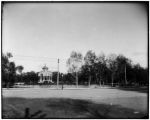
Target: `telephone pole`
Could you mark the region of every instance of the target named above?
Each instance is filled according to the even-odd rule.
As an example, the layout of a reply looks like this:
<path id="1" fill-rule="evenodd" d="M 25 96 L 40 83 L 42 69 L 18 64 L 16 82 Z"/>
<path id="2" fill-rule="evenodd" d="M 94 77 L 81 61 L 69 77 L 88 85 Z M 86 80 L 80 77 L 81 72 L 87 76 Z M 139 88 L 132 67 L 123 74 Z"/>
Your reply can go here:
<path id="1" fill-rule="evenodd" d="M 59 83 L 59 58 L 58 61 L 58 67 L 57 80 L 57 90 L 59 86 L 58 87 Z"/>

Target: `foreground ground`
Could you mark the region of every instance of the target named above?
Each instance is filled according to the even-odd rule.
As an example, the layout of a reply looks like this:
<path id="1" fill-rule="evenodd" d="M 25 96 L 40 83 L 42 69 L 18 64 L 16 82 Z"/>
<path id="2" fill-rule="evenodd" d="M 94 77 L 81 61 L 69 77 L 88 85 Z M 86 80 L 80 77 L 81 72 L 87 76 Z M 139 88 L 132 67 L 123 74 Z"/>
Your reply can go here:
<path id="1" fill-rule="evenodd" d="M 50 118 L 144 118 L 148 116 L 148 94 L 143 92 L 126 90 L 106 88 L 92 89 L 81 89 L 83 88 L 75 89 L 69 89 L 59 90 L 47 88 L 12 88 L 10 89 L 3 89 L 2 93 L 3 99 L 3 117 L 6 118 L 15 118 L 20 117 L 18 118 L 26 117 L 35 117 L 35 118 L 39 117 Z M 33 115 L 26 116 L 27 113 L 31 114 Z M 26 114 L 25 115 L 25 110 L 27 110 Z M 28 108 L 29 108 L 29 113 L 28 112 Z"/>

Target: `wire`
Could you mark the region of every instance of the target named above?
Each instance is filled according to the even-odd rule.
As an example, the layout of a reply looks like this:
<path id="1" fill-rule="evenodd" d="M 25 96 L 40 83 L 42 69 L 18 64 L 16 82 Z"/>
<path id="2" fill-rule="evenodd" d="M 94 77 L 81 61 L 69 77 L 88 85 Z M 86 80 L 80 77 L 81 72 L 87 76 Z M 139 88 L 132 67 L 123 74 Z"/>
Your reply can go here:
<path id="1" fill-rule="evenodd" d="M 31 60 L 25 59 L 27 60 L 23 59 L 15 59 L 18 61 L 19 60 L 20 61 L 33 62 L 53 62 L 53 63 L 57 61 L 53 61 L 43 60 Z"/>
<path id="2" fill-rule="evenodd" d="M 30 56 L 20 55 L 15 54 L 14 56 L 22 57 L 26 57 L 37 58 L 45 58 L 50 59 L 54 59 L 58 60 L 58 58 L 54 58 L 46 57 L 42 56 L 44 57 L 33 56 Z"/>
<path id="3" fill-rule="evenodd" d="M 42 57 L 32 56 L 31 56 L 17 55 L 16 54 L 12 57 L 18 59 L 18 58 L 21 59 L 19 58 L 23 59 L 21 58 L 25 59 L 23 58 L 28 59 L 34 58 L 35 60 L 35 58 L 47 60 L 49 61 L 51 58 L 51 62 L 53 60 L 57 60 L 59 59 L 58 58 Z M 60 61 L 62 62 L 66 62 L 68 59 L 67 58 L 63 58 L 61 59 L 59 58 Z"/>

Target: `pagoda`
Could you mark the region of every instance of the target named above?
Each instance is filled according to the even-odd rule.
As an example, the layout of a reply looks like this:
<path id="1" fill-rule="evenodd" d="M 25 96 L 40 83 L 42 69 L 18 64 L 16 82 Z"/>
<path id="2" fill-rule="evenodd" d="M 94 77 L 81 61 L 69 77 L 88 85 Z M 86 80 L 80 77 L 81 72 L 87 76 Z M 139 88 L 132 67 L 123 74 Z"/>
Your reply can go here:
<path id="1" fill-rule="evenodd" d="M 48 71 L 48 67 L 46 65 L 42 68 L 42 72 L 41 70 L 38 75 L 40 78 L 38 83 L 42 83 L 46 82 L 49 83 L 53 83 L 52 78 L 52 72 L 50 71 Z"/>

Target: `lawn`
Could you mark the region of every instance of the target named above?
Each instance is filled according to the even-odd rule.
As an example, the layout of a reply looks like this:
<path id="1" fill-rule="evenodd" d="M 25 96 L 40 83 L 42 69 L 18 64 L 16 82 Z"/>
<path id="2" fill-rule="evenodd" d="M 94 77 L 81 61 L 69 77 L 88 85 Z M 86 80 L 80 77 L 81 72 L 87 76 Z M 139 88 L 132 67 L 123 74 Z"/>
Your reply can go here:
<path id="1" fill-rule="evenodd" d="M 39 89 L 31 88 L 22 89 L 16 88 L 18 89 L 10 89 L 8 90 L 6 89 L 2 91 L 3 98 L 2 99 L 2 112 L 3 118 L 148 118 L 147 101 L 147 93 L 142 93 L 133 91 L 129 91 L 117 89 L 80 89 L 68 90 L 70 89 L 64 90 L 55 90 L 44 88 Z"/>
<path id="2" fill-rule="evenodd" d="M 136 113 L 134 110 L 121 107 L 121 106 L 114 105 L 100 104 L 96 104 L 88 101 L 75 99 L 64 99 L 66 98 L 61 99 L 57 98 L 53 98 L 47 99 L 48 98 L 42 99 L 36 98 L 32 99 L 20 98 L 4 98 L 3 101 L 3 118 L 142 118 L 146 117 L 146 114 L 140 113 Z M 29 111 L 30 112 L 25 112 L 25 111 Z"/>

